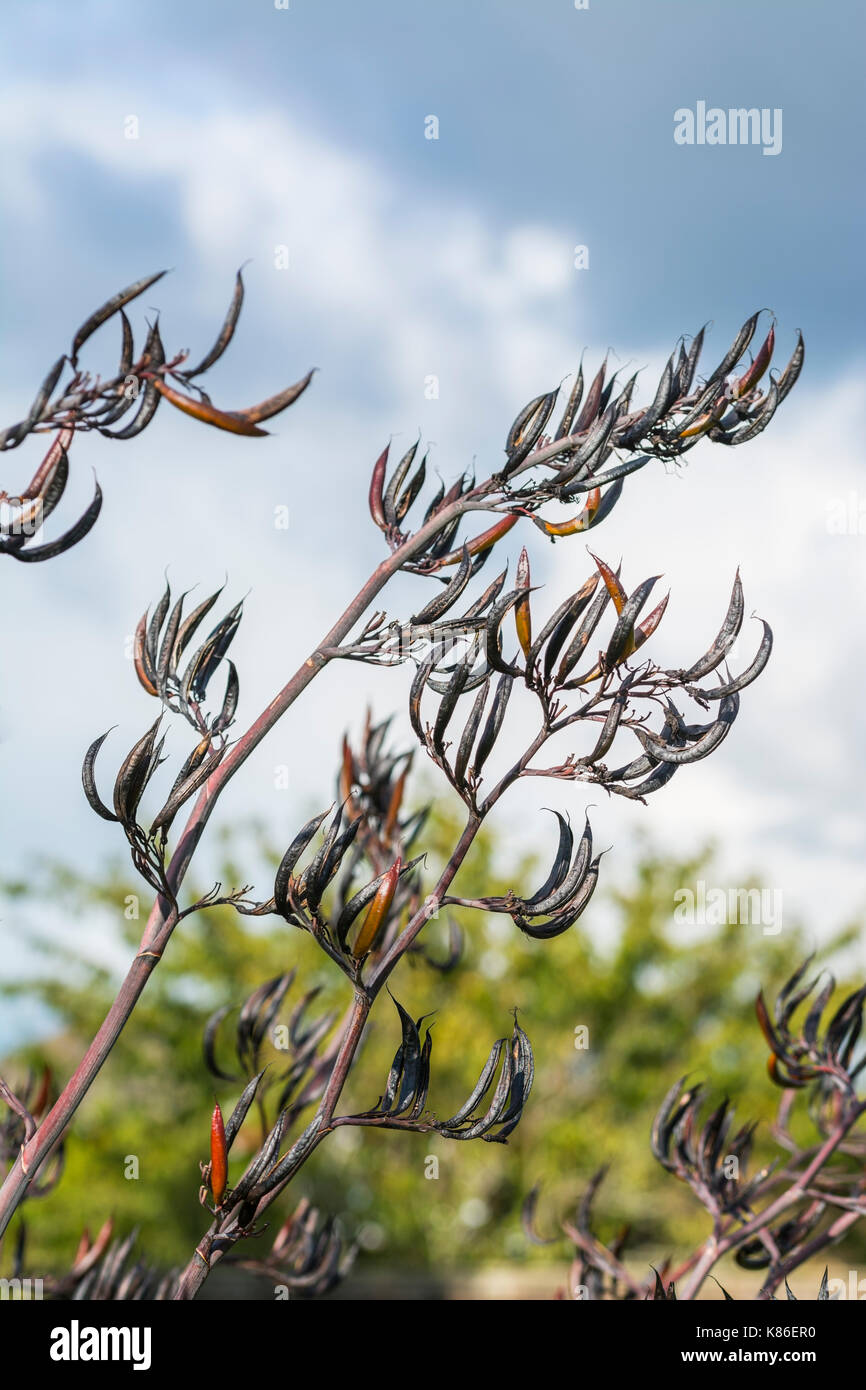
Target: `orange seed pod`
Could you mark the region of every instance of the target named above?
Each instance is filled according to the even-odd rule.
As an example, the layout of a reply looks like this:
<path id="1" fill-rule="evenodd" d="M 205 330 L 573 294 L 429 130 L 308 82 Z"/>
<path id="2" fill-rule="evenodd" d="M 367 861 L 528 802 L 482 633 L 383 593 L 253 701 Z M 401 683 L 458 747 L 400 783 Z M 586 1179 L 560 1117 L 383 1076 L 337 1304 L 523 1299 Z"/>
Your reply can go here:
<path id="1" fill-rule="evenodd" d="M 402 865 L 402 858 L 398 857 L 383 878 L 370 905 L 353 947 L 353 954 L 357 960 L 366 955 L 372 948 L 390 909 L 395 893 Z"/>

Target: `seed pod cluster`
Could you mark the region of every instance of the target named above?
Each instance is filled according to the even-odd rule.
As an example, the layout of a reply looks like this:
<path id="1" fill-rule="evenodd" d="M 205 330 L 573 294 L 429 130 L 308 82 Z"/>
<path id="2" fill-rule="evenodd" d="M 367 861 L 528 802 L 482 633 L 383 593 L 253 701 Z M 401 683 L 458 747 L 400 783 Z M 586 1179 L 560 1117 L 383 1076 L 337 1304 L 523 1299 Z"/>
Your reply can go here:
<path id="1" fill-rule="evenodd" d="M 415 1021 L 395 999 L 402 1036 L 391 1067 L 384 1092 L 373 1109 L 347 1119 L 380 1128 L 432 1130 L 449 1139 L 463 1141 L 481 1137 L 485 1142 L 504 1143 L 520 1121 L 533 1084 L 534 1058 L 528 1037 L 515 1020 L 511 1038 L 496 1041 L 469 1097 L 455 1114 L 442 1121 L 427 1113 L 433 1035 L 428 1027 L 422 1044 L 420 1030 L 423 1018 Z"/>
<path id="2" fill-rule="evenodd" d="M 86 319 L 74 334 L 70 350 L 52 363 L 24 419 L 0 432 L 0 452 L 17 448 L 32 434 L 43 434 L 55 428 L 60 432 L 27 489 L 15 499 L 0 492 L 0 500 L 9 502 L 14 514 L 0 525 L 0 552 L 23 562 L 39 562 L 60 555 L 83 539 L 98 519 L 103 497 L 97 483 L 93 500 L 76 524 L 55 540 L 41 545 L 27 544 L 62 499 L 68 480 L 68 451 L 75 434 L 93 431 L 113 440 L 128 440 L 141 434 L 152 421 L 162 400 L 197 420 L 235 434 L 258 437 L 267 433 L 258 426 L 292 405 L 310 384 L 312 372 L 291 386 L 253 407 L 231 411 L 218 409 L 194 380 L 220 360 L 233 338 L 243 304 L 244 288 L 240 270 L 226 317 L 214 343 L 194 367 L 187 367 L 185 351 L 168 360 L 157 319 L 151 324 L 141 350 L 137 351 L 126 307 L 162 279 L 165 271 L 141 279 L 112 296 Z M 112 319 L 120 321 L 121 347 L 116 373 L 105 381 L 78 367 L 79 353 L 95 332 Z M 61 385 L 65 369 L 69 367 L 69 378 Z"/>
<path id="3" fill-rule="evenodd" d="M 202 623 L 217 602 L 221 589 L 202 601 L 184 617 L 184 609 L 188 595 L 183 593 L 172 606 L 170 584 L 150 614 L 147 610 L 140 620 L 135 633 L 133 659 L 138 680 L 147 693 L 160 699 L 167 709 L 182 714 L 201 734 L 213 736 L 224 733 L 233 722 L 239 697 L 238 673 L 227 653 L 242 620 L 243 602 L 239 602 L 222 618 L 188 658 L 181 673 L 180 663 Z M 227 667 L 227 679 L 220 710 L 208 721 L 202 711 L 210 682 L 224 661 Z"/>
<path id="4" fill-rule="evenodd" d="M 239 1266 L 248 1272 L 268 1278 L 273 1284 L 287 1287 L 295 1298 L 321 1297 L 346 1278 L 354 1263 L 358 1248 L 345 1242 L 338 1222 L 332 1217 L 323 1218 L 319 1210 L 304 1197 L 279 1230 L 269 1252 L 263 1258 L 239 1261 Z"/>
<path id="5" fill-rule="evenodd" d="M 296 1112 L 320 1098 L 327 1080 L 327 1066 L 319 1052 L 334 1027 L 337 1015 L 330 1010 L 310 1018 L 310 1009 L 322 990 L 319 985 L 306 990 L 281 1024 L 283 1009 L 296 978 L 296 971 L 292 970 L 267 981 L 252 991 L 239 1010 L 234 1036 L 237 1071 L 228 1070 L 217 1058 L 217 1050 L 232 1005 L 221 1006 L 208 1020 L 203 1035 L 204 1060 L 209 1072 L 219 1080 L 233 1082 L 248 1078 L 249 1104 L 255 1095 L 261 1102 L 270 1090 L 278 1090 L 277 1110 L 293 1119 Z M 231 1134 L 242 1122 L 244 1111 L 240 1118 L 230 1121 L 227 1132 Z"/>
<path id="6" fill-rule="evenodd" d="M 745 1175 L 753 1144 L 755 1123 L 747 1124 L 733 1133 L 734 1113 L 727 1098 L 708 1117 L 701 1128 L 699 1121 L 705 1093 L 701 1085 L 687 1085 L 684 1077 L 675 1083 L 667 1093 L 653 1123 L 651 1141 L 652 1154 L 666 1169 L 691 1185 L 713 1211 L 726 1214 L 747 1212 L 750 1200 L 767 1177 L 768 1170 L 762 1170 L 750 1181 Z"/>
<path id="7" fill-rule="evenodd" d="M 0 522 L 0 554 L 7 554 L 22 563 L 36 563 L 54 558 L 72 547 L 85 537 L 95 523 L 101 511 L 103 496 L 97 482 L 92 501 L 75 524 L 53 541 L 36 544 L 31 543 L 64 497 L 69 477 L 68 449 L 74 434 L 70 426 L 60 430 L 28 487 L 17 499 L 4 499 L 11 514 Z"/>
<path id="8" fill-rule="evenodd" d="M 821 1022 L 836 989 L 834 977 L 829 972 L 821 989 L 815 994 L 821 975 L 803 984 L 811 962 L 810 956 L 793 974 L 777 995 L 771 1016 L 761 991 L 756 1002 L 756 1011 L 760 1027 L 771 1050 L 767 1071 L 775 1084 L 786 1089 L 800 1089 L 816 1083 L 816 1101 L 829 1102 L 835 1094 L 842 1102 L 853 1092 L 853 1083 L 866 1066 L 866 1056 L 856 1052 L 862 1031 L 866 986 L 847 995 L 825 1022 Z M 798 1031 L 792 1028 L 793 1017 L 809 1001 L 809 1005 Z M 821 1118 L 814 1110 L 813 1117 Z"/>
<path id="9" fill-rule="evenodd" d="M 168 1301 L 173 1298 L 177 1287 L 178 1272 L 175 1268 L 162 1273 L 141 1259 L 132 1258 L 139 1233 L 135 1229 L 124 1237 L 113 1238 L 113 1221 L 108 1219 L 93 1240 L 85 1229 L 73 1262 L 66 1275 L 46 1281 L 46 1291 L 52 1299 L 68 1301 Z"/>

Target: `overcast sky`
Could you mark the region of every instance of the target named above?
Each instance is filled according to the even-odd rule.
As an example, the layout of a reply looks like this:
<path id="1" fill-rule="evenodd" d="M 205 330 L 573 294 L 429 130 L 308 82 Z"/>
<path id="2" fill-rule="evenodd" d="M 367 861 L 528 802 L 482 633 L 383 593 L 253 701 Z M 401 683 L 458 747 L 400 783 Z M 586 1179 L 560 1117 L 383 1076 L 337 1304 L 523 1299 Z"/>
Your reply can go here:
<path id="1" fill-rule="evenodd" d="M 763 305 L 775 310 L 782 361 L 803 328 L 807 369 L 766 435 L 739 451 L 699 445 L 678 477 L 653 463 L 631 482 L 617 511 L 593 540 L 623 571 L 627 587 L 661 570 L 673 596 L 655 651 L 662 663 L 689 664 L 716 633 L 739 564 L 748 607 L 770 620 L 777 640 L 771 668 L 746 694 L 735 731 L 715 757 L 683 772 L 645 808 L 607 800 L 593 814 L 608 876 L 627 873 L 639 826 L 671 850 L 722 841 L 725 886 L 754 869 L 784 894 L 786 920 L 805 919 L 817 939 L 865 907 L 863 629 L 866 397 L 863 342 L 862 9 L 857 3 L 595 0 L 581 10 L 570 0 L 373 0 L 209 1 L 205 3 L 6 3 L 1 20 L 6 60 L 0 115 L 4 175 L 0 403 L 4 425 L 22 417 L 40 379 L 87 313 L 121 285 L 166 266 L 173 272 L 133 307 L 137 331 L 158 308 L 168 349 L 209 347 L 243 261 L 248 295 L 236 341 L 208 383 L 218 405 L 246 406 L 318 367 L 312 387 L 263 440 L 230 438 L 164 408 L 134 443 L 78 440 L 59 527 L 85 507 L 96 471 L 106 496 L 101 521 L 81 546 L 43 567 L 5 563 L 0 748 L 3 784 L 2 871 L 15 873 L 46 851 L 96 866 L 117 847 L 117 828 L 95 819 L 84 804 L 78 771 L 86 745 L 112 723 L 120 726 L 104 750 L 106 774 L 154 715 L 124 652 L 138 616 L 158 595 L 166 566 L 176 590 L 198 584 L 250 595 L 235 652 L 241 675 L 243 726 L 285 681 L 382 554 L 364 505 L 372 462 L 389 436 L 408 443 L 420 429 L 443 476 L 498 467 L 506 431 L 519 406 L 573 372 L 583 349 L 592 370 L 609 346 L 614 362 L 646 367 L 643 401 L 677 337 L 712 319 L 707 362 L 718 360 L 744 318 Z M 371 693 L 379 712 L 405 708 L 406 670 L 379 674 L 333 666 L 238 775 L 214 824 L 256 811 L 287 841 L 309 807 L 329 803 L 347 688 Z M 697 106 L 781 110 L 781 149 L 674 143 L 674 111 Z M 498 817 L 507 844 L 551 841 L 543 804 L 583 811 L 582 790 L 532 781 Z M 549 611 L 590 572 L 580 539 L 539 552 L 540 610 Z M 37 441 L 5 459 L 2 485 L 14 493 L 36 468 Z M 3 908 L 4 974 L 21 965 L 21 909 Z M 117 347 L 114 324 L 90 344 L 87 364 L 107 372 Z M 291 794 L 274 790 L 274 767 L 291 764 Z M 82 940 L 99 953 L 103 927 L 81 923 Z M 761 635 L 754 622 L 743 629 L 742 665 Z M 290 507 L 289 530 L 274 529 L 274 507 Z M 577 245 L 588 247 L 589 268 L 574 268 Z M 425 398 L 427 376 L 439 377 L 439 399 Z"/>

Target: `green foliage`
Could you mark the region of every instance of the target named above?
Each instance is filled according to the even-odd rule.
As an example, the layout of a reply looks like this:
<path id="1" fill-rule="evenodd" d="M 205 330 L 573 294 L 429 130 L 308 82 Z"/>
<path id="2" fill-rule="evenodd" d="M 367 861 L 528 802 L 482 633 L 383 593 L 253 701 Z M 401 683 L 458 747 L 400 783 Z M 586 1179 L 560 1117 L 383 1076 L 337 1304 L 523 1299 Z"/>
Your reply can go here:
<path id="1" fill-rule="evenodd" d="M 763 935 L 760 926 L 735 924 L 684 928 L 672 922 L 676 891 L 714 877 L 711 852 L 690 860 L 660 855 L 644 845 L 631 883 L 599 891 L 584 921 L 553 943 L 529 941 L 504 919 L 463 913 L 466 952 L 458 970 L 443 976 L 415 955 L 403 962 L 391 982 L 395 994 L 414 1016 L 435 1013 L 430 1104 L 440 1116 L 454 1111 L 471 1088 L 495 1038 L 508 1034 L 515 1006 L 535 1048 L 538 1075 L 527 1113 L 507 1145 L 450 1142 L 439 1137 L 347 1128 L 328 1138 L 274 1211 L 272 1228 L 302 1194 L 341 1218 L 366 1251 L 361 1259 L 434 1265 L 439 1270 L 502 1258 L 550 1260 L 551 1252 L 529 1248 L 518 1227 L 521 1201 L 535 1181 L 543 1184 L 540 1224 L 551 1231 L 602 1163 L 612 1167 L 596 1209 L 605 1224 L 632 1224 L 634 1246 L 643 1240 L 664 1252 L 706 1235 L 706 1215 L 649 1155 L 648 1136 L 653 1114 L 668 1085 L 685 1072 L 706 1078 L 712 1093 L 732 1095 L 742 1116 L 770 1119 L 780 1096 L 765 1074 L 766 1049 L 753 1017 L 758 987 L 776 988 L 808 950 L 802 931 L 788 923 L 780 935 Z M 66 1176 L 50 1197 L 26 1203 L 30 1269 L 67 1267 L 85 1225 L 93 1232 L 111 1214 L 120 1233 L 138 1225 L 142 1250 L 156 1263 L 186 1262 L 208 1221 L 197 1199 L 215 1086 L 201 1059 L 202 1026 L 215 1007 L 241 1001 L 260 982 L 294 966 L 299 973 L 287 1009 L 314 983 L 322 988 L 313 1010 L 346 1009 L 347 986 L 307 936 L 271 919 L 252 919 L 220 907 L 183 921 L 102 1073 L 84 1103 L 68 1140 Z M 141 920 L 126 918 L 139 887 L 119 868 L 95 878 L 52 865 L 25 884 L 7 884 L 7 920 L 27 919 L 29 904 L 63 901 L 70 920 L 69 945 L 44 940 L 46 974 L 6 988 L 49 1005 L 59 1022 L 56 1036 L 3 1064 L 10 1081 L 24 1066 L 49 1064 L 64 1079 L 104 1015 L 116 982 L 103 966 L 82 961 L 71 930 L 80 918 L 103 920 L 107 939 L 137 946 L 149 900 L 141 898 Z M 380 1096 L 398 1037 L 397 1014 L 383 995 L 340 1109 L 368 1108 Z M 456 891 L 466 896 L 537 887 L 538 867 L 527 860 L 503 877 L 486 831 L 457 880 Z M 432 860 L 448 855 L 457 824 L 439 810 L 427 838 Z M 223 840 L 223 883 L 238 883 L 243 836 L 238 830 Z M 259 1143 L 261 1117 L 252 1112 L 232 1154 L 232 1174 Z M 219 1082 L 215 1091 L 225 1111 L 235 1101 L 241 1085 Z M 428 928 L 431 954 L 443 956 L 445 923 Z M 839 933 L 834 950 L 851 937 Z"/>

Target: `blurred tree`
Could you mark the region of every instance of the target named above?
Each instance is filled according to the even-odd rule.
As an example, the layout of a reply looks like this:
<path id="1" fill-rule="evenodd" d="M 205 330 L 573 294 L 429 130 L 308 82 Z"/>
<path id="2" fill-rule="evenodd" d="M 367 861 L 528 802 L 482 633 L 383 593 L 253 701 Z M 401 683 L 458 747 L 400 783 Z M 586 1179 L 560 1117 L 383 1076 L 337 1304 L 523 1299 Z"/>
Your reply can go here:
<path id="1" fill-rule="evenodd" d="M 471 916 L 462 962 L 447 978 L 416 957 L 404 962 L 394 980 L 395 993 L 414 1016 L 447 1010 L 448 1026 L 433 1034 L 436 1059 L 431 1105 L 444 1116 L 471 1090 L 493 1037 L 509 1033 L 509 1012 L 516 1007 L 533 1041 L 537 1062 L 536 1087 L 522 1123 L 506 1146 L 448 1144 L 436 1136 L 347 1128 L 330 1137 L 279 1205 L 285 1214 L 303 1193 L 357 1234 L 367 1263 L 433 1265 L 441 1273 L 486 1261 L 557 1258 L 527 1245 L 518 1223 L 521 1200 L 536 1181 L 543 1183 L 540 1225 L 575 1199 L 600 1164 L 613 1165 L 597 1211 L 612 1223 L 631 1222 L 635 1238 L 665 1251 L 703 1237 L 705 1216 L 652 1159 L 647 1141 L 652 1118 L 666 1088 L 685 1070 L 705 1077 L 712 1091 L 733 1096 L 742 1117 L 770 1118 L 779 1096 L 766 1077 L 766 1049 L 753 1016 L 759 986 L 779 984 L 810 949 L 802 930 L 792 924 L 774 936 L 751 924 L 681 927 L 673 919 L 676 891 L 715 878 L 711 850 L 691 859 L 659 854 L 646 843 L 629 885 L 599 894 L 588 916 L 554 943 L 533 943 L 500 917 Z M 345 984 L 303 933 L 219 907 L 185 921 L 84 1105 L 67 1144 L 66 1176 L 51 1197 L 26 1204 L 30 1268 L 63 1269 L 71 1258 L 84 1225 L 95 1231 L 111 1213 L 120 1232 L 138 1225 L 147 1258 L 166 1264 L 187 1260 L 202 1230 L 198 1160 L 206 1158 L 214 1084 L 202 1061 L 202 1028 L 213 1009 L 242 999 L 264 980 L 296 965 L 305 988 L 321 985 L 317 1007 L 345 1008 Z M 47 1064 L 62 1078 L 100 1022 L 115 987 L 110 970 L 83 958 L 77 947 L 27 931 L 47 962 L 46 974 L 4 985 L 4 992 L 47 1004 L 58 1021 L 57 1033 L 3 1063 L 8 1075 Z M 103 917 L 107 941 L 137 945 L 142 922 L 128 918 L 138 887 L 121 866 L 91 877 L 51 863 L 24 881 L 3 884 L 10 911 L 26 922 L 34 905 L 62 901 L 70 919 Z M 397 1019 L 382 1011 L 340 1109 L 364 1108 L 376 1102 L 398 1038 Z M 503 876 L 490 832 L 485 830 L 459 879 L 463 895 L 535 887 L 538 868 L 528 858 Z M 237 883 L 250 834 L 272 863 L 280 858 L 254 825 L 232 831 L 221 840 L 222 880 Z M 453 845 L 456 821 L 440 806 L 428 838 L 435 854 Z M 441 920 L 430 927 L 431 952 L 444 957 L 446 926 Z M 224 1107 L 236 1099 L 240 1086 L 219 1082 L 218 1097 Z M 829 942 L 827 955 L 854 939 L 854 926 Z"/>

